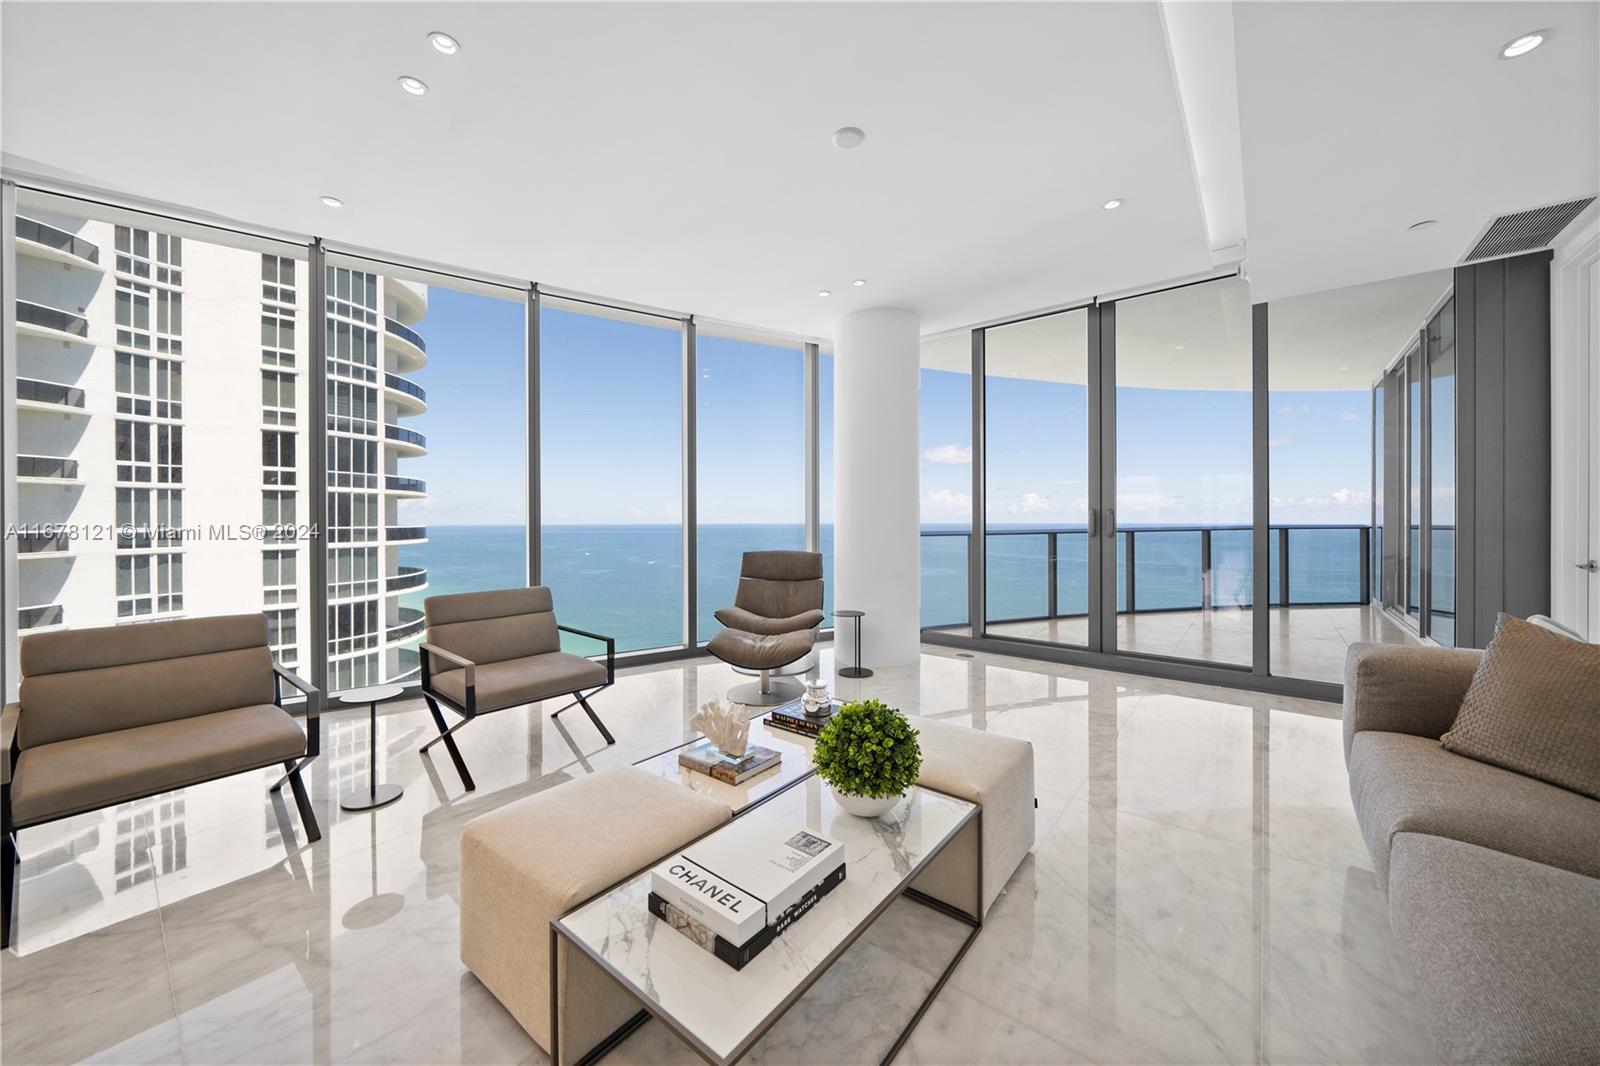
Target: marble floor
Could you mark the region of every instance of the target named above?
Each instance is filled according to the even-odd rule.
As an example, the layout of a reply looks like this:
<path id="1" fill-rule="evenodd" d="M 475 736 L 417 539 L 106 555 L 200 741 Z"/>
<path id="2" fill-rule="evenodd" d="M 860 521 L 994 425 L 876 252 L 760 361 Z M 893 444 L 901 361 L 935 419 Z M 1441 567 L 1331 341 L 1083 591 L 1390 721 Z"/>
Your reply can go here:
<path id="1" fill-rule="evenodd" d="M 927 646 L 918 664 L 835 685 L 840 697 L 875 696 L 903 709 L 1032 740 L 1039 802 L 1036 845 L 988 916 L 985 928 L 896 1060 L 904 1063 L 1415 1062 L 1434 1058 L 1347 798 L 1336 706 Z M 458 960 L 458 836 L 463 823 L 484 811 L 604 767 L 628 763 L 685 738 L 693 709 L 737 680 L 723 664 L 703 659 L 627 671 L 593 702 L 620 741 L 609 749 L 579 713 L 555 722 L 535 707 L 489 715 L 460 734 L 479 789 L 464 795 L 448 761 L 416 754 L 430 728 L 420 702 L 396 703 L 380 718 L 377 750 L 385 779 L 405 785 L 403 799 L 373 814 L 341 812 L 335 797 L 363 782 L 368 753 L 365 711 L 325 715 L 324 753 L 308 776 L 325 837 L 305 847 L 291 805 L 266 799 L 266 773 L 246 775 L 24 832 L 18 949 L 0 956 L 0 1057 L 4 1062 L 545 1063 L 546 1057 Z M 956 947 L 965 929 L 938 913 L 901 900 L 850 949 L 751 1054 L 752 1063 L 876 1063 Z M 611 1053 L 612 1063 L 692 1063 L 695 1055 L 652 1022 Z"/>
<path id="2" fill-rule="evenodd" d="M 1418 644 L 1422 641 L 1373 605 L 1368 606 L 1276 608 L 1269 609 L 1271 669 L 1278 676 L 1341 683 L 1346 650 L 1351 643 L 1366 642 Z M 1167 611 L 1118 615 L 1118 648 L 1123 651 L 1237 665 L 1250 665 L 1252 653 L 1251 613 L 1247 610 L 1225 609 L 1209 611 Z M 1013 636 L 1056 643 L 1083 645 L 1087 639 L 1087 618 L 1079 617 L 989 624 L 987 632 L 994 636 Z"/>

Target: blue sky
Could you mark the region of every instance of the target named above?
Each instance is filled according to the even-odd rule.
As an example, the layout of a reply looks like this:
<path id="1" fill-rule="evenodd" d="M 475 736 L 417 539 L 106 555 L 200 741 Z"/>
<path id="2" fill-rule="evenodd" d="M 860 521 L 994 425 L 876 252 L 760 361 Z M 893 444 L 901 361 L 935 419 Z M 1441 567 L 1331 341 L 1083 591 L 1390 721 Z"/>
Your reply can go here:
<path id="1" fill-rule="evenodd" d="M 545 308 L 542 339 L 544 521 L 556 524 L 677 523 L 681 517 L 679 336 L 675 323 L 652 324 Z M 524 303 L 433 287 L 427 316 L 415 326 L 428 342 L 429 366 L 411 376 L 428 391 L 429 411 L 405 422 L 428 436 L 428 456 L 401 460 L 400 473 L 428 480 L 429 499 L 403 504 L 402 518 L 437 525 L 520 523 L 524 514 Z M 699 508 L 703 523 L 799 523 L 803 516 L 803 441 L 800 350 L 703 335 L 698 340 Z M 1249 395 L 1239 392 L 1122 388 L 1119 392 L 1119 509 L 1122 523 L 1248 523 L 1250 510 Z M 989 381 L 989 520 L 995 524 L 1082 524 L 1086 503 L 1084 386 L 998 378 Z M 1365 523 L 1369 517 L 1370 395 L 1362 392 L 1274 392 L 1271 397 L 1272 521 L 1295 523 Z M 970 395 L 967 375 L 925 369 L 921 376 L 922 513 L 925 523 L 964 523 L 970 516 Z M 832 360 L 822 363 L 823 519 L 832 518 Z"/>

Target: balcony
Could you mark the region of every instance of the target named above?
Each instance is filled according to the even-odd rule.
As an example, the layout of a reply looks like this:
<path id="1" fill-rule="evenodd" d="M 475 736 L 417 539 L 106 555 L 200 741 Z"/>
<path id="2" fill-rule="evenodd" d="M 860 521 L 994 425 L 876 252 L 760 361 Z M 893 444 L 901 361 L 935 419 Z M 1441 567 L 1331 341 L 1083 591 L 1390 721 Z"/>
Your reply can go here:
<path id="1" fill-rule="evenodd" d="M 19 560 L 26 559 L 43 559 L 68 557 L 74 554 L 71 538 L 64 532 L 54 534 L 19 534 L 16 539 Z"/>
<path id="2" fill-rule="evenodd" d="M 392 475 L 387 475 L 385 481 L 385 491 L 392 495 L 412 497 L 420 497 L 426 495 L 426 482 L 422 479 Z"/>
<path id="3" fill-rule="evenodd" d="M 64 607 L 60 604 L 44 605 L 18 608 L 18 629 L 24 631 L 37 631 L 64 627 Z"/>
<path id="4" fill-rule="evenodd" d="M 407 683 L 420 678 L 420 654 L 417 648 L 411 647 L 401 647 L 397 651 L 398 668 L 396 674 L 388 680 L 393 683 Z"/>
<path id="5" fill-rule="evenodd" d="M 422 633 L 426 627 L 424 612 L 414 608 L 400 607 L 398 614 L 399 620 L 387 628 L 386 639 L 390 644 L 412 639 Z"/>
<path id="6" fill-rule="evenodd" d="M 421 455 L 426 453 L 426 439 L 424 435 L 416 431 L 387 423 L 384 428 L 386 438 L 395 449 L 402 454 Z"/>
<path id="7" fill-rule="evenodd" d="M 16 304 L 17 330 L 19 334 L 70 343 L 87 344 L 88 320 L 82 315 L 19 299 Z"/>
<path id="8" fill-rule="evenodd" d="M 427 364 L 426 343 L 420 334 L 392 318 L 384 319 L 386 339 L 386 351 L 395 356 L 398 369 L 413 372 L 421 369 Z"/>
<path id="9" fill-rule="evenodd" d="M 385 386 L 399 407 L 409 414 L 420 414 L 427 410 L 426 393 L 422 387 L 409 379 L 393 373 L 385 373 Z"/>
<path id="10" fill-rule="evenodd" d="M 18 215 L 15 220 L 15 231 L 18 253 L 78 268 L 102 272 L 104 268 L 99 263 L 97 246 L 66 231 L 39 221 Z"/>
<path id="11" fill-rule="evenodd" d="M 388 526 L 385 531 L 385 539 L 389 544 L 412 543 L 418 543 L 425 542 L 427 538 L 425 526 Z"/>
<path id="12" fill-rule="evenodd" d="M 1121 615 L 1248 608 L 1253 601 L 1252 532 L 1248 526 L 1174 527 L 1125 527 L 1117 533 L 1117 611 Z M 1083 527 L 992 529 L 987 533 L 987 626 L 1088 618 L 1088 537 Z M 1370 526 L 1273 526 L 1269 533 L 1269 605 L 1289 608 L 1359 606 L 1371 600 Z M 922 625 L 929 627 L 967 624 L 967 531 L 924 530 L 923 534 Z"/>
<path id="13" fill-rule="evenodd" d="M 423 588 L 427 586 L 427 572 L 426 568 L 414 566 L 400 566 L 397 573 L 386 577 L 386 593 L 393 594 Z"/>
<path id="14" fill-rule="evenodd" d="M 18 455 L 17 460 L 17 475 L 20 483 L 34 483 L 79 484 L 79 465 L 77 460 L 63 457 Z"/>
<path id="15" fill-rule="evenodd" d="M 21 409 L 44 411 L 72 415 L 87 415 L 85 408 L 85 394 L 83 389 L 56 383 L 32 379 L 18 378 L 16 384 L 17 406 Z"/>

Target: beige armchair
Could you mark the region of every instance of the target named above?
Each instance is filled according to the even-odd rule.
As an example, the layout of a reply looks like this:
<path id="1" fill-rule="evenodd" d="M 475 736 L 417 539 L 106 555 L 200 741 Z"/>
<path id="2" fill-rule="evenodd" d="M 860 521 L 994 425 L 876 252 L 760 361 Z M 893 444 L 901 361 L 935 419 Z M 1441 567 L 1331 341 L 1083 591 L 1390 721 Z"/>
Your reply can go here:
<path id="1" fill-rule="evenodd" d="M 300 771 L 319 753 L 320 692 L 272 660 L 266 615 L 257 613 L 23 635 L 20 644 L 21 681 L 18 702 L 6 706 L 0 728 L 0 818 L 3 822 L 3 925 L 0 948 L 10 945 L 14 910 L 19 830 L 227 776 L 281 764 L 286 772 L 269 789 L 275 793 L 288 781 L 310 843 L 321 836 Z M 282 707 L 282 681 L 305 694 L 306 716 L 304 729 Z"/>
<path id="2" fill-rule="evenodd" d="M 734 606 L 715 611 L 715 617 L 726 627 L 710 640 L 707 651 L 731 665 L 759 673 L 759 682 L 736 686 L 727 693 L 730 700 L 749 705 L 773 705 L 797 699 L 801 691 L 791 683 L 772 680 L 771 673 L 808 655 L 814 646 L 817 628 L 823 620 L 823 563 L 821 553 L 798 551 L 758 551 L 744 553 Z"/>
<path id="3" fill-rule="evenodd" d="M 476 787 L 454 738 L 455 731 L 482 714 L 571 694 L 572 700 L 552 714 L 556 717 L 571 707 L 580 705 L 609 745 L 616 742 L 587 699 L 615 682 L 615 640 L 556 623 L 551 592 L 546 586 L 512 589 L 425 598 L 426 642 L 421 645 L 421 690 L 439 731 L 421 750 L 443 742 L 467 791 Z M 560 631 L 604 642 L 606 649 L 605 664 L 561 651 Z M 462 716 L 454 726 L 447 726 L 440 703 Z"/>

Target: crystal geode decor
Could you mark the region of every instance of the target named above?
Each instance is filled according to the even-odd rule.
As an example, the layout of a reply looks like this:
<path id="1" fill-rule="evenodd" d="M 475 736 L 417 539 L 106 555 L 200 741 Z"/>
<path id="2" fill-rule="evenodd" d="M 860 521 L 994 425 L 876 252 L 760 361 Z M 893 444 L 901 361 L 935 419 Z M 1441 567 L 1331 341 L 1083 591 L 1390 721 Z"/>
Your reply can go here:
<path id="1" fill-rule="evenodd" d="M 690 720 L 690 725 L 699 731 L 723 754 L 736 759 L 745 755 L 748 746 L 749 720 L 743 707 L 737 704 L 730 704 L 725 707 L 717 698 L 701 706 L 700 711 Z"/>

